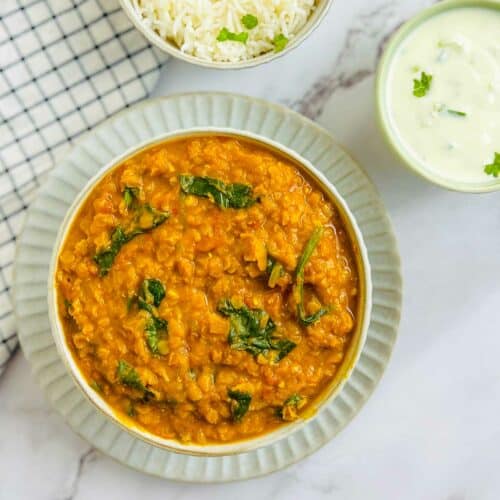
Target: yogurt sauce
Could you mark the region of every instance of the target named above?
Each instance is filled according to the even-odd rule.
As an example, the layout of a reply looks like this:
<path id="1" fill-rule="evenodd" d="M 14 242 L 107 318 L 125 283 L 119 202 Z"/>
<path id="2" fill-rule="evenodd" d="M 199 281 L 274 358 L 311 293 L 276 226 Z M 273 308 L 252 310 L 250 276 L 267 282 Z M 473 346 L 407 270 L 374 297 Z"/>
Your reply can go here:
<path id="1" fill-rule="evenodd" d="M 500 11 L 483 7 L 464 7 L 450 10 L 432 17 L 413 30 L 397 49 L 389 68 L 386 100 L 390 122 L 408 153 L 420 162 L 425 169 L 445 179 L 468 183 L 481 184 L 495 181 L 494 177 L 485 173 L 485 166 L 492 163 L 496 152 L 500 153 Z M 422 72 L 432 76 L 430 87 L 425 96 L 417 97 L 413 95 L 414 79 L 420 80 Z"/>

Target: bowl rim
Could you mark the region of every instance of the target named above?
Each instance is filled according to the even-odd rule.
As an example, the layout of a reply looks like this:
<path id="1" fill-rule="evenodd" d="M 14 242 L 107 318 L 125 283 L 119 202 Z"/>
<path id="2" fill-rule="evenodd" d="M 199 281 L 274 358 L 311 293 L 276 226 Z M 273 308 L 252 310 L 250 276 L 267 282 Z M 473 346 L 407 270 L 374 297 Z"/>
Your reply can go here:
<path id="1" fill-rule="evenodd" d="M 386 87 L 391 65 L 399 47 L 414 30 L 431 18 L 453 9 L 468 8 L 486 8 L 500 11 L 500 2 L 496 0 L 445 0 L 423 10 L 404 23 L 392 36 L 385 49 L 378 65 L 375 82 L 376 108 L 377 121 L 386 141 L 403 164 L 421 177 L 441 187 L 454 191 L 470 193 L 486 193 L 500 190 L 500 181 L 482 185 L 475 183 L 464 182 L 442 177 L 424 168 L 420 162 L 407 153 L 396 137 L 396 133 L 390 123 L 385 94 Z"/>
<path id="2" fill-rule="evenodd" d="M 225 62 L 205 60 L 183 52 L 171 42 L 165 40 L 144 24 L 133 7 L 130 0 L 119 0 L 120 5 L 127 16 L 137 30 L 152 44 L 160 50 L 178 59 L 191 64 L 212 69 L 244 69 L 254 67 L 268 63 L 283 56 L 297 47 L 316 30 L 328 12 L 334 0 L 317 0 L 318 4 L 313 11 L 304 25 L 294 37 L 289 42 L 283 50 L 279 52 L 270 51 L 250 59 L 234 62 Z"/>
<path id="3" fill-rule="evenodd" d="M 273 140 L 252 132 L 226 127 L 193 127 L 186 129 L 162 133 L 133 146 L 101 167 L 88 181 L 68 208 L 59 228 L 52 251 L 48 275 L 47 294 L 50 329 L 58 352 L 69 374 L 85 398 L 110 421 L 123 429 L 134 437 L 147 443 L 171 452 L 196 456 L 214 457 L 244 453 L 267 446 L 287 437 L 309 423 L 339 394 L 354 370 L 364 347 L 371 318 L 372 304 L 372 291 L 371 268 L 365 243 L 360 229 L 355 218 L 344 199 L 330 181 L 306 159 L 291 149 Z M 339 371 L 330 383 L 314 401 L 314 409 L 311 416 L 304 417 L 264 434 L 228 443 L 213 443 L 204 445 L 192 444 L 183 444 L 176 440 L 162 438 L 126 420 L 122 415 L 118 416 L 110 405 L 90 387 L 74 358 L 71 350 L 67 343 L 58 310 L 55 277 L 60 252 L 75 218 L 97 184 L 112 170 L 122 164 L 124 160 L 156 145 L 198 135 L 203 136 L 221 135 L 239 138 L 257 143 L 263 147 L 287 158 L 305 171 L 329 197 L 331 201 L 339 211 L 355 251 L 362 292 L 358 312 L 361 319 L 357 328 L 357 344 L 351 343 Z"/>

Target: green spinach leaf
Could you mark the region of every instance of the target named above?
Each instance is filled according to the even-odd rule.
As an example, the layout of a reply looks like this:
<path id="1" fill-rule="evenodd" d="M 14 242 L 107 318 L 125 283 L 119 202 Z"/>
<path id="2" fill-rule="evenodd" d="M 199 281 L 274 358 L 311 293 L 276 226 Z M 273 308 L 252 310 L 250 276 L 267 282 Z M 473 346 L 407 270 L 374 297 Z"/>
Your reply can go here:
<path id="1" fill-rule="evenodd" d="M 142 284 L 140 293 L 139 297 L 142 301 L 139 303 L 139 307 L 151 312 L 151 307 L 149 308 L 146 306 L 151 306 L 158 307 L 165 296 L 165 288 L 163 284 L 160 280 L 154 279 L 145 279 Z"/>
<path id="2" fill-rule="evenodd" d="M 128 186 L 124 188 L 123 195 L 124 202 L 127 209 L 132 209 L 136 207 L 138 202 L 139 196 L 139 188 L 135 187 L 128 187 Z"/>
<path id="3" fill-rule="evenodd" d="M 233 349 L 246 351 L 254 355 L 262 354 L 266 355 L 271 351 L 275 351 L 274 362 L 278 362 L 296 347 L 295 343 L 287 339 L 279 338 L 273 336 L 276 326 L 272 319 L 269 317 L 265 311 L 258 309 L 250 309 L 245 306 L 239 307 L 235 307 L 230 300 L 224 299 L 220 301 L 217 309 L 222 314 L 230 318 L 230 329 L 228 337 L 228 342 Z"/>
<path id="4" fill-rule="evenodd" d="M 296 343 L 287 339 L 271 339 L 271 348 L 277 352 L 277 353 L 273 360 L 276 363 L 280 361 L 285 357 L 296 347 Z"/>
<path id="5" fill-rule="evenodd" d="M 273 289 L 276 285 L 276 284 L 280 277 L 281 277 L 285 274 L 285 270 L 281 263 L 279 263 L 276 259 L 269 255 L 268 254 L 267 261 L 266 272 L 268 275 L 268 286 Z"/>
<path id="6" fill-rule="evenodd" d="M 305 247 L 303 252 L 299 260 L 296 270 L 296 284 L 298 296 L 297 314 L 300 323 L 304 326 L 308 326 L 313 324 L 330 311 L 330 308 L 326 307 L 321 308 L 313 314 L 308 316 L 306 314 L 304 306 L 304 270 L 322 236 L 324 231 L 324 227 L 317 227 L 313 232 Z"/>
<path id="7" fill-rule="evenodd" d="M 293 394 L 284 401 L 282 406 L 277 409 L 276 413 L 281 419 L 286 420 L 291 420 L 297 417 L 296 413 L 298 409 L 304 405 L 305 399 L 299 394 Z"/>
<path id="8" fill-rule="evenodd" d="M 250 406 L 251 401 L 252 397 L 250 393 L 234 390 L 229 389 L 227 394 L 231 400 L 231 411 L 232 417 L 234 421 L 239 422 L 247 412 Z"/>
<path id="9" fill-rule="evenodd" d="M 154 395 L 151 391 L 147 389 L 140 379 L 138 374 L 134 367 L 133 367 L 123 360 L 119 360 L 116 373 L 118 379 L 122 384 L 138 391 L 142 392 L 145 399 L 149 399 L 150 397 L 154 397 Z"/>
<path id="10" fill-rule="evenodd" d="M 130 299 L 133 302 L 137 303 L 138 308 L 146 311 L 149 315 L 145 325 L 146 341 L 151 353 L 163 355 L 168 352 L 168 345 L 164 339 L 165 336 L 168 331 L 168 324 L 167 320 L 160 318 L 156 308 L 159 307 L 166 294 L 164 285 L 159 279 L 145 279 L 140 288 L 139 294 Z"/>
<path id="11" fill-rule="evenodd" d="M 109 245 L 105 248 L 97 252 L 94 256 L 94 260 L 98 267 L 100 276 L 107 275 L 113 264 L 116 257 L 124 245 L 137 236 L 153 230 L 165 221 L 169 217 L 169 213 L 160 211 L 152 207 L 148 203 L 138 208 L 133 219 L 126 228 L 118 227 L 112 232 Z"/>
<path id="12" fill-rule="evenodd" d="M 200 177 L 188 175 L 180 175 L 179 178 L 181 189 L 184 193 L 208 198 L 222 208 L 236 208 L 234 209 L 248 208 L 259 200 L 252 197 L 252 187 L 247 185 L 235 183 L 233 184 L 227 184 L 220 180 L 208 177 Z"/>
<path id="13" fill-rule="evenodd" d="M 153 354 L 165 354 L 165 347 L 162 342 L 163 338 L 167 332 L 168 325 L 167 321 L 161 318 L 155 316 L 151 316 L 147 321 L 145 326 L 146 340 L 148 346 L 150 350 Z"/>
<path id="14" fill-rule="evenodd" d="M 128 240 L 126 235 L 121 227 L 117 227 L 111 235 L 110 244 L 105 248 L 94 255 L 94 261 L 98 266 L 100 275 L 105 276 L 109 272 L 116 257 L 124 244 L 126 244 Z"/>

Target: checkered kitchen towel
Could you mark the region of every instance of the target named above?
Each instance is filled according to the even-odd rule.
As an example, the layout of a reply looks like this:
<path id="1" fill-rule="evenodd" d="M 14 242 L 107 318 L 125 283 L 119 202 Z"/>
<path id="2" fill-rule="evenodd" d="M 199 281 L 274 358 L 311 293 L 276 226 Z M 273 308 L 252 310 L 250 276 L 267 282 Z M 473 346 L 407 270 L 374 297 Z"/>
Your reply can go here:
<path id="1" fill-rule="evenodd" d="M 16 238 L 26 209 L 47 172 L 67 151 L 74 139 L 117 111 L 147 96 L 157 82 L 160 65 L 166 58 L 151 47 L 129 21 L 116 0 L 0 0 L 0 374 L 17 346 L 11 292 L 12 269 Z"/>

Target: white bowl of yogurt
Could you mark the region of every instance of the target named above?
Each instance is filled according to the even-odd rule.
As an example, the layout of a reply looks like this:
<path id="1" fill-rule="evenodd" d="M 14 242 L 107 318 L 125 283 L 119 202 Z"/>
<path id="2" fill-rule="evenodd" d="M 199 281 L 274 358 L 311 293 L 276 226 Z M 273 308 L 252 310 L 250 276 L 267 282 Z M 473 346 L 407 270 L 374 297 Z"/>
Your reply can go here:
<path id="1" fill-rule="evenodd" d="M 433 183 L 453 190 L 469 192 L 485 192 L 500 190 L 500 2 L 493 0 L 448 0 L 425 10 L 400 28 L 388 44 L 378 69 L 376 92 L 379 121 L 388 141 L 403 161 L 415 171 Z"/>

